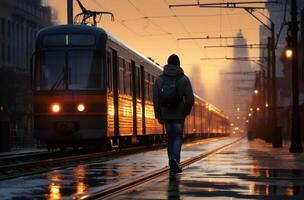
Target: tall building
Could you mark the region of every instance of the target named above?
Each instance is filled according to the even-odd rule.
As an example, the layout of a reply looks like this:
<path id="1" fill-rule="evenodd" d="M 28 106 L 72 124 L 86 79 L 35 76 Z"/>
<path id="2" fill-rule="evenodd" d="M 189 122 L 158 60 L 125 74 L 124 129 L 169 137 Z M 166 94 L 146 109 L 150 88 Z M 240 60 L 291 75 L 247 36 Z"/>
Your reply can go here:
<path id="1" fill-rule="evenodd" d="M 250 72 L 254 72 L 249 61 L 241 61 L 237 59 L 245 59 L 249 56 L 248 49 L 244 48 L 234 48 L 232 57 L 236 59 L 232 61 L 229 70 L 223 71 L 221 78 L 221 82 L 225 84 L 224 88 L 222 92 L 225 97 L 225 112 L 230 116 L 230 120 L 234 126 L 244 129 L 245 119 L 248 112 L 250 102 L 249 102 L 252 92 L 252 88 L 254 84 L 253 78 L 254 80 L 255 76 Z M 233 40 L 233 45 L 247 45 L 247 41 L 240 30 L 236 36 L 239 37 Z"/>
<path id="2" fill-rule="evenodd" d="M 29 77 L 30 61 L 34 48 L 35 44 L 34 42 L 37 31 L 42 28 L 51 24 L 51 12 L 50 8 L 46 6 L 39 0 L 1 0 L 0 3 L 0 112 L 4 113 L 9 120 L 10 124 L 10 135 L 13 146 L 18 140 L 18 143 L 25 143 L 25 140 L 31 137 L 32 118 L 31 113 L 31 94 Z"/>

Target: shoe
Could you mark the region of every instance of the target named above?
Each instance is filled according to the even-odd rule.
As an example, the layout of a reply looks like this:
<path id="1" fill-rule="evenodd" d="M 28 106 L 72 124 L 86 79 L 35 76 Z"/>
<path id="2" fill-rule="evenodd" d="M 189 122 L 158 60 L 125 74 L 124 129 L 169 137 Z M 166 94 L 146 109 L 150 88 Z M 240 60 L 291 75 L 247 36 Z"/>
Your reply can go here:
<path id="1" fill-rule="evenodd" d="M 172 160 L 170 160 L 169 163 L 170 168 L 170 172 L 177 173 L 181 173 L 182 171 L 182 169 L 178 162 L 174 159 Z"/>

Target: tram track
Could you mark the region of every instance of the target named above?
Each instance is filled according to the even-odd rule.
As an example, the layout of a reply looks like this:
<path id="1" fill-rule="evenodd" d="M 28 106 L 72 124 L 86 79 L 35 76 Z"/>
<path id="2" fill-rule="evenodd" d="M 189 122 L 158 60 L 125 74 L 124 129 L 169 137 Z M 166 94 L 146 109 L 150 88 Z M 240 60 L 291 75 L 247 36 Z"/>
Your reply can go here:
<path id="1" fill-rule="evenodd" d="M 2 165 L 0 167 L 0 181 L 16 178 L 23 176 L 25 176 L 37 174 L 52 170 L 65 168 L 68 167 L 92 161 L 93 162 L 102 162 L 119 157 L 120 156 L 132 154 L 140 152 L 143 152 L 165 148 L 167 144 L 160 144 L 156 145 L 152 145 L 148 147 L 146 146 L 132 147 L 124 149 L 118 149 L 110 151 L 105 152 L 85 153 L 87 154 L 78 155 L 66 156 L 59 158 L 52 158 L 39 160 L 29 161 L 17 163 Z M 196 141 L 192 141 L 192 143 L 205 142 L 215 140 L 217 140 L 224 137 L 217 137 L 213 138 L 202 139 Z"/>
<path id="2" fill-rule="evenodd" d="M 165 165 L 165 167 L 143 175 L 115 186 L 98 192 L 96 192 L 90 195 L 85 196 L 81 199 L 91 200 L 92 199 L 115 199 L 117 196 L 127 192 L 133 190 L 162 176 L 166 175 L 169 171 L 169 167 Z M 222 151 L 240 142 L 240 141 L 245 138 L 242 137 L 242 138 L 209 151 L 201 154 L 197 156 L 193 157 L 181 162 L 182 169 L 188 166 L 190 166 L 189 165 L 209 156 L 213 155 Z"/>
<path id="3" fill-rule="evenodd" d="M 16 153 L 11 155 L 5 155 L 0 157 L 0 168 L 3 166 L 11 165 L 24 162 L 28 162 L 32 161 L 49 159 L 52 158 L 61 157 L 63 156 L 61 152 L 52 152 L 45 151 L 41 152 L 35 152 L 19 153 L 21 154 Z M 70 153 L 70 152 L 66 155 L 71 155 L 74 153 Z"/>

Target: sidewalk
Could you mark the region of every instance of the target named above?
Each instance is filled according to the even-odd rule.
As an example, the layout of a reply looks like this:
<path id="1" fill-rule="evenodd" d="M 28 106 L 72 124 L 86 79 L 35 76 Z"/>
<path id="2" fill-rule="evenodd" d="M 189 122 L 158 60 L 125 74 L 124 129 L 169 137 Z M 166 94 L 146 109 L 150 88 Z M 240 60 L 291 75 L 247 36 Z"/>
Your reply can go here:
<path id="1" fill-rule="evenodd" d="M 288 152 L 289 145 L 284 143 L 284 148 L 273 149 L 271 145 L 260 140 L 256 140 L 249 142 L 244 138 L 242 141 L 225 150 L 191 165 L 184 169 L 183 173 L 176 175 L 167 175 L 127 193 L 115 198 L 120 199 L 170 199 L 174 200 L 183 199 L 212 199 L 212 200 L 219 199 L 221 200 L 230 199 L 304 199 L 304 153 L 298 154 L 292 154 Z"/>

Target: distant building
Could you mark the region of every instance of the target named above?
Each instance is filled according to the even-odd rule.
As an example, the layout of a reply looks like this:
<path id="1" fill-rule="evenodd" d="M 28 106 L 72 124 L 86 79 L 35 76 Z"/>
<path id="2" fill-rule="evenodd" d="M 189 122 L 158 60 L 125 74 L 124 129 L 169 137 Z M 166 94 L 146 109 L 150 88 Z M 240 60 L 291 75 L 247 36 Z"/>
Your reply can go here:
<path id="1" fill-rule="evenodd" d="M 40 29 L 51 24 L 51 12 L 50 8 L 41 5 L 41 1 L 37 0 L 0 0 L 0 42 L 1 46 L 0 51 L 0 66 L 3 67 L 15 68 L 15 69 L 24 71 L 28 69 L 30 61 L 30 56 L 34 49 L 34 39 L 37 32 Z"/>
<path id="2" fill-rule="evenodd" d="M 203 93 L 203 86 L 201 80 L 201 70 L 199 66 L 194 66 L 196 67 L 192 67 L 191 75 L 190 78 L 191 76 L 191 81 L 192 87 L 194 92 L 201 97 L 206 96 Z"/>
<path id="3" fill-rule="evenodd" d="M 291 76 L 291 63 L 285 60 L 283 56 L 284 50 L 287 44 L 286 41 L 288 26 L 283 26 L 281 31 L 279 41 L 277 37 L 276 40 L 278 40 L 276 51 L 276 63 L 278 87 L 278 106 L 287 106 L 291 104 L 291 81 L 292 83 Z M 299 61 L 298 59 L 299 74 L 300 92 L 304 93 L 304 77 L 303 58 L 302 54 L 304 46 L 304 10 L 303 12 L 304 4 L 304 0 L 297 0 L 297 9 L 299 25 L 298 40 L 299 40 L 298 47 L 298 55 Z M 280 30 L 283 22 L 285 3 L 286 5 L 286 21 L 285 23 L 290 21 L 290 0 L 282 0 L 280 5 L 274 4 L 268 4 L 267 7 L 271 21 L 275 24 L 275 32 L 276 37 Z M 270 30 L 265 30 L 263 35 L 270 34 Z M 262 35 L 260 35 L 261 42 L 265 42 Z"/>
<path id="4" fill-rule="evenodd" d="M 225 101 L 223 102 L 224 110 L 228 115 L 232 124 L 236 127 L 243 129 L 248 112 L 249 108 L 250 100 L 252 93 L 254 83 L 255 75 L 251 65 L 251 61 L 239 61 L 249 57 L 248 49 L 246 48 L 234 48 L 232 57 L 236 59 L 232 61 L 230 67 L 222 72 L 221 81 L 224 85 L 222 91 L 223 96 L 225 97 Z M 232 45 L 247 45 L 247 41 L 244 37 L 241 29 L 236 36 L 240 38 L 235 38 Z"/>
<path id="5" fill-rule="evenodd" d="M 266 6 L 268 10 L 270 19 L 275 25 L 275 34 L 276 38 L 280 30 L 283 22 L 285 3 L 286 5 L 286 20 L 289 21 L 290 19 L 290 0 L 281 0 L 279 4 L 266 4 Z M 287 28 L 289 28 L 285 25 L 281 31 L 280 37 L 278 43 L 276 51 L 277 74 L 277 76 L 283 76 L 282 72 L 283 68 L 282 62 L 280 60 L 280 56 L 286 44 Z M 301 10 L 304 6 L 304 1 L 302 0 L 297 0 L 298 16 L 298 21 L 300 21 L 301 17 Z M 300 36 L 299 39 L 301 38 Z"/>
<path id="6" fill-rule="evenodd" d="M 0 3 L 0 108 L 5 110 L 5 112 L 8 116 L 11 129 L 11 140 L 13 144 L 25 144 L 27 139 L 31 137 L 32 117 L 30 81 L 29 80 L 30 59 L 34 49 L 35 44 L 34 42 L 37 31 L 42 28 L 51 24 L 51 12 L 50 8 L 46 6 L 45 2 L 38 0 L 1 0 Z"/>
<path id="7" fill-rule="evenodd" d="M 280 37 L 277 44 L 276 53 L 277 84 L 277 108 L 278 106 L 277 112 L 278 118 L 277 116 L 278 123 L 277 125 L 282 128 L 283 137 L 288 138 L 290 134 L 291 130 L 291 123 L 292 119 L 291 114 L 292 92 L 292 71 L 291 62 L 286 60 L 283 55 L 284 49 L 286 46 L 286 41 L 288 26 L 286 25 L 282 27 Z M 304 45 L 303 41 L 304 37 L 304 15 L 303 11 L 304 5 L 304 0 L 297 0 L 297 9 L 299 25 L 298 40 L 298 49 L 299 85 L 300 95 L 299 100 L 300 104 L 304 104 L 304 84 L 303 51 Z M 282 0 L 280 5 L 274 4 L 268 4 L 267 7 L 271 21 L 275 24 L 275 32 L 276 37 L 280 30 L 282 23 L 290 22 L 290 0 Z M 287 21 L 283 22 L 285 4 L 286 6 L 286 20 Z M 304 130 L 302 126 L 302 133 Z M 303 117 L 303 112 L 301 114 Z"/>

